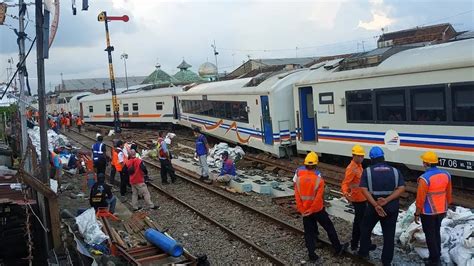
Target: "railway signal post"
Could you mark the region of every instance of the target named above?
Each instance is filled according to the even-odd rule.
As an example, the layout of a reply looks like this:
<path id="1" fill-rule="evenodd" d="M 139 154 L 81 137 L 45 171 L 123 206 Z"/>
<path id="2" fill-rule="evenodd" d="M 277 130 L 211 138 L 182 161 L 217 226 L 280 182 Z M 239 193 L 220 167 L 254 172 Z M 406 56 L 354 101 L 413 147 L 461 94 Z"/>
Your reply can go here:
<path id="1" fill-rule="evenodd" d="M 108 21 L 119 20 L 126 22 L 129 20 L 129 17 L 126 15 L 120 17 L 114 16 L 107 16 L 106 12 L 104 11 L 98 15 L 98 22 L 104 22 L 106 35 L 106 44 L 107 46 L 105 50 L 108 54 L 108 60 L 109 74 L 111 85 L 112 100 L 112 104 L 114 112 L 114 131 L 117 133 L 121 133 L 120 117 L 119 112 L 119 105 L 117 101 L 116 89 L 115 82 L 112 59 L 112 51 L 114 51 L 114 47 L 110 45 L 110 38 L 108 26 Z"/>

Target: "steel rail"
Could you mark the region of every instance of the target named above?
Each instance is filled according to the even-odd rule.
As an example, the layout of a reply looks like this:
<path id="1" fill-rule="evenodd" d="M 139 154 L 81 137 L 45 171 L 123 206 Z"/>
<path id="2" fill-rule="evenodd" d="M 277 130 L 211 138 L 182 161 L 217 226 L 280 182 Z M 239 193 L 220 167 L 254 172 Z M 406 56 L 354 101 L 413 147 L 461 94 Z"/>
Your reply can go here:
<path id="1" fill-rule="evenodd" d="M 174 165 L 176 172 L 178 172 L 177 176 L 184 180 L 202 188 L 215 194 L 235 204 L 244 208 L 261 216 L 286 228 L 292 231 L 301 235 L 304 235 L 304 230 L 301 229 L 284 221 L 259 210 L 231 197 L 204 184 L 198 181 L 199 175 L 187 169 Z M 343 253 L 348 257 L 356 261 L 361 264 L 368 265 L 373 265 L 373 263 L 362 259 L 358 256 L 349 252 Z M 161 169 L 160 165 L 156 163 L 147 160 L 143 160 L 145 163 L 158 169 Z M 332 246 L 330 242 L 321 239 L 320 241 L 326 246 L 328 247 Z M 92 137 L 73 131 L 78 134 L 84 137 L 89 139 L 95 141 Z M 150 183 L 153 187 L 157 185 Z M 110 147 L 112 145 L 105 144 Z"/>

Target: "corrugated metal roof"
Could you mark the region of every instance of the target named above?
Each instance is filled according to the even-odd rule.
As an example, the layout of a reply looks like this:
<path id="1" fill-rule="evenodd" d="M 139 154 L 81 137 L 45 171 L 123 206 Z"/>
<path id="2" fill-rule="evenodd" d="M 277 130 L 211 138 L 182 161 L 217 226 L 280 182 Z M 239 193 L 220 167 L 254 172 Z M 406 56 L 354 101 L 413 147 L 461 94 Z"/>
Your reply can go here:
<path id="1" fill-rule="evenodd" d="M 24 205 L 25 203 L 23 194 L 21 190 L 12 189 L 10 186 L 12 184 L 16 184 L 17 182 L 16 178 L 13 176 L 4 175 L 0 175 L 0 204 L 9 203 L 20 205 Z M 30 204 L 35 202 L 32 198 L 30 194 L 28 192 L 27 197 L 27 199 Z"/>
<path id="2" fill-rule="evenodd" d="M 250 59 L 253 61 L 261 63 L 267 65 L 271 66 L 272 65 L 289 65 L 291 64 L 302 65 L 302 66 L 314 61 L 318 60 L 319 57 L 303 57 L 299 58 L 285 58 L 255 59 Z"/>
<path id="3" fill-rule="evenodd" d="M 64 91 L 80 91 L 96 89 L 110 89 L 110 78 L 90 78 L 88 79 L 80 79 L 64 80 Z M 147 76 L 132 76 L 127 78 L 129 87 L 136 85 L 141 84 L 146 77 Z M 116 77 L 115 80 L 116 88 L 126 88 L 126 81 L 125 77 Z"/>

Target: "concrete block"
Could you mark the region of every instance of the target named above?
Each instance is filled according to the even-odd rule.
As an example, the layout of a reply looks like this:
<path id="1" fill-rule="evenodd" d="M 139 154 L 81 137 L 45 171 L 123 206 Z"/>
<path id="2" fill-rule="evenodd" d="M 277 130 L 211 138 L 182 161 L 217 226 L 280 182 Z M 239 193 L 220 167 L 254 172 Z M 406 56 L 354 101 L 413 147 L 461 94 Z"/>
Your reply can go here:
<path id="1" fill-rule="evenodd" d="M 252 191 L 252 185 L 250 182 L 243 180 L 239 179 L 241 180 L 231 180 L 229 186 L 234 189 L 239 193 L 248 192 Z"/>
<path id="2" fill-rule="evenodd" d="M 255 193 L 266 194 L 271 194 L 271 188 L 272 188 L 270 184 L 262 181 L 260 180 L 256 180 L 252 182 L 252 191 L 257 192 Z"/>
<path id="3" fill-rule="evenodd" d="M 271 191 L 271 195 L 274 197 L 285 197 L 294 195 L 294 191 L 289 189 L 285 189 L 284 187 L 273 187 Z"/>

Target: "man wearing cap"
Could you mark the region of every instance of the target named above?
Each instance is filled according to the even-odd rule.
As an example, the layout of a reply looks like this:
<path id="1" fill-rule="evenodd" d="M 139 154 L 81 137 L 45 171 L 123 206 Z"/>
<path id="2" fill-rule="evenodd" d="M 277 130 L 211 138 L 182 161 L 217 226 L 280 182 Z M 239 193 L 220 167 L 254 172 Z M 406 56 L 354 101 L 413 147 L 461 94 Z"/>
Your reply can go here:
<path id="1" fill-rule="evenodd" d="M 106 163 L 106 146 L 103 142 L 103 136 L 99 134 L 97 134 L 97 141 L 92 147 L 92 154 L 94 166 L 96 169 L 97 176 L 100 173 L 106 174 L 105 173 L 107 161 Z"/>
<path id="2" fill-rule="evenodd" d="M 222 166 L 220 174 L 216 177 L 213 178 L 213 181 L 217 181 L 218 182 L 227 184 L 228 183 L 233 179 L 234 179 L 236 175 L 236 171 L 234 161 L 229 157 L 229 153 L 226 151 L 224 151 L 221 156 L 222 156 Z"/>
<path id="3" fill-rule="evenodd" d="M 399 170 L 388 165 L 385 161 L 383 149 L 375 145 L 370 151 L 369 156 L 371 159 L 371 165 L 364 170 L 362 174 L 360 185 L 362 192 L 369 203 L 365 211 L 364 217 L 361 226 L 361 233 L 360 246 L 358 254 L 363 257 L 368 257 L 371 243 L 370 239 L 372 231 L 378 221 L 380 221 L 382 227 L 384 243 L 382 252 L 381 259 L 383 265 L 391 265 L 394 251 L 395 231 L 399 208 L 399 197 L 405 190 L 404 180 Z"/>
<path id="4" fill-rule="evenodd" d="M 318 155 L 314 152 L 310 152 L 306 157 L 304 163 L 305 166 L 300 167 L 296 170 L 294 186 L 296 204 L 298 210 L 303 217 L 304 234 L 305 242 L 307 248 L 310 261 L 316 261 L 320 257 L 315 253 L 316 245 L 315 241 L 317 238 L 317 222 L 321 225 L 327 233 L 329 239 L 337 255 L 340 255 L 347 248 L 348 244 L 341 245 L 338 236 L 333 224 L 324 208 L 324 191 L 325 183 L 320 172 L 315 168 L 318 163 Z"/>
<path id="5" fill-rule="evenodd" d="M 130 150 L 129 159 L 127 165 L 128 173 L 130 177 L 130 182 L 132 189 L 132 206 L 134 211 L 139 211 L 137 210 L 142 209 L 138 207 L 138 196 L 143 197 L 147 206 L 147 208 L 151 209 L 155 209 L 159 208 L 151 202 L 151 197 L 144 180 L 148 179 L 147 178 L 148 172 L 142 160 L 136 157 L 136 150 Z"/>
<path id="6" fill-rule="evenodd" d="M 367 205 L 367 200 L 359 187 L 360 182 L 363 170 L 362 165 L 363 159 L 364 161 L 365 151 L 363 147 L 359 145 L 355 145 L 352 149 L 352 156 L 353 158 L 351 162 L 347 167 L 345 171 L 345 177 L 341 185 L 341 189 L 344 196 L 349 202 L 353 205 L 355 213 L 353 223 L 351 245 L 351 251 L 357 250 L 359 246 L 360 236 L 360 227 Z M 376 246 L 372 244 L 370 247 L 370 250 L 375 250 Z"/>
<path id="7" fill-rule="evenodd" d="M 199 160 L 199 162 L 201 170 L 201 175 L 200 180 L 203 181 L 207 181 L 209 178 L 209 170 L 207 162 L 207 156 L 209 153 L 209 146 L 206 137 L 201 133 L 199 128 L 197 127 L 195 128 L 194 129 L 194 135 L 196 138 L 196 154 Z"/>
<path id="8" fill-rule="evenodd" d="M 434 151 L 429 151 L 424 153 L 421 157 L 423 165 L 426 170 L 418 179 L 418 185 L 416 203 L 415 221 L 418 225 L 421 217 L 422 227 L 426 237 L 426 241 L 429 252 L 429 257 L 427 260 L 427 265 L 441 265 L 440 257 L 441 255 L 441 244 L 440 229 L 441 223 L 446 214 L 448 205 L 452 202 L 452 187 L 450 174 L 446 171 L 437 168 L 438 162 L 438 156 Z"/>

